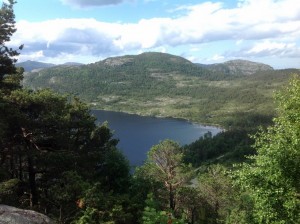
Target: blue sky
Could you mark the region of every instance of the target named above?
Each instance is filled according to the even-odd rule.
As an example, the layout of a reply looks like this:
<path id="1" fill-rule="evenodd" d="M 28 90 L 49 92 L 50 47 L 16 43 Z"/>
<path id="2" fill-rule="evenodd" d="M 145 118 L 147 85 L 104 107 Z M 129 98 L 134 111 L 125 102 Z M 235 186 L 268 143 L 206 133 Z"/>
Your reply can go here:
<path id="1" fill-rule="evenodd" d="M 74 62 L 89 63 L 115 56 L 153 51 L 169 53 L 184 57 L 194 62 L 207 64 L 223 62 L 234 59 L 243 59 L 266 63 L 276 68 L 285 68 L 289 67 L 300 68 L 300 7 L 299 0 L 230 0 L 224 1 L 184 0 L 63 0 L 19 0 L 15 7 L 15 12 L 17 24 L 17 31 L 11 41 L 10 46 L 25 45 L 18 61 L 33 60 L 54 63 Z"/>

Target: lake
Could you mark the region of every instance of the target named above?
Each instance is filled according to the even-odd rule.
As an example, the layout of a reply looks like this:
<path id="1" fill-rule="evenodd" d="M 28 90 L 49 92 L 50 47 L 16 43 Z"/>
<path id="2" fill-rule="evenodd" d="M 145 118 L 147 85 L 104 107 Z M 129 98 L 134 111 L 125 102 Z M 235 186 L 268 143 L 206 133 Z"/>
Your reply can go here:
<path id="1" fill-rule="evenodd" d="M 131 165 L 135 166 L 142 165 L 146 158 L 148 152 L 152 146 L 157 144 L 161 141 L 167 139 L 171 139 L 182 145 L 191 143 L 210 131 L 214 135 L 222 131 L 220 128 L 209 126 L 204 126 L 179 119 L 150 117 L 135 115 L 119 112 L 115 112 L 99 110 L 92 110 L 92 114 L 96 116 L 97 122 L 102 123 L 108 121 L 109 128 L 114 131 L 114 137 L 120 140 L 118 147 L 126 156 L 130 160 Z"/>

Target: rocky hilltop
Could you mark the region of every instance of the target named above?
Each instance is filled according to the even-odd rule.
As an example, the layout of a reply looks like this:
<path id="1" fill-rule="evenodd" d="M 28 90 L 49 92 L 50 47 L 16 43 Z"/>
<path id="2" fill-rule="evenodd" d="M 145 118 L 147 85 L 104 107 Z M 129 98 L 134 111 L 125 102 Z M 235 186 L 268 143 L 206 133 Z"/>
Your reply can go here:
<path id="1" fill-rule="evenodd" d="M 223 73 L 229 75 L 250 75 L 254 74 L 258 72 L 266 71 L 270 71 L 274 70 L 271 66 L 261 63 L 238 59 L 239 60 L 232 60 L 222 63 L 210 64 L 212 65 L 199 64 L 199 66 L 203 67 L 211 71 Z"/>

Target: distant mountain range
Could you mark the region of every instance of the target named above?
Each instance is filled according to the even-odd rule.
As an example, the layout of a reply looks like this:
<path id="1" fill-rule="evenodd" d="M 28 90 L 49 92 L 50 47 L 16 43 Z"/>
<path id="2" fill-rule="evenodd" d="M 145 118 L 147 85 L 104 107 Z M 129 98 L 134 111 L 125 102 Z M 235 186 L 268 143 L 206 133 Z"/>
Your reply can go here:
<path id="1" fill-rule="evenodd" d="M 209 65 L 195 64 L 181 57 L 163 53 L 150 52 L 137 55 L 129 55 L 109 58 L 95 63 L 78 66 L 59 65 L 28 72 L 24 75 L 24 86 L 34 89 L 45 88 L 50 88 L 58 92 L 75 94 L 95 108 L 116 111 L 121 111 L 145 115 L 183 118 L 197 122 L 209 124 L 219 124 L 223 126 L 238 126 L 239 120 L 251 117 L 249 124 L 268 119 L 274 115 L 273 93 L 287 83 L 292 74 L 300 72 L 296 69 L 274 70 L 271 66 L 259 63 L 243 60 L 234 60 L 223 63 Z"/>
<path id="2" fill-rule="evenodd" d="M 73 62 L 69 62 L 62 64 L 59 65 L 50 63 L 46 63 L 35 61 L 28 60 L 23 62 L 17 63 L 16 64 L 17 67 L 23 67 L 25 72 L 30 72 L 36 70 L 40 70 L 42 69 L 49 68 L 57 66 L 79 66 L 84 64 Z"/>
<path id="3" fill-rule="evenodd" d="M 195 63 L 199 66 L 211 71 L 231 75 L 236 75 L 240 74 L 249 75 L 256 73 L 254 72 L 262 71 L 275 70 L 270 66 L 262 63 L 254 62 L 246 60 L 236 59 L 238 60 L 231 60 L 223 63 L 209 64 L 205 64 Z M 63 64 L 59 64 L 45 63 L 36 61 L 26 60 L 28 61 L 21 62 L 16 64 L 17 67 L 23 67 L 26 72 L 30 72 L 37 69 L 40 70 L 40 69 L 49 68 L 57 66 L 80 66 L 85 64 L 74 62 L 68 62 Z M 114 57 L 103 60 L 104 63 L 114 65 L 120 65 L 126 63 L 128 56 L 123 56 L 119 57 Z M 183 60 L 186 64 L 193 63 L 185 59 L 179 57 L 175 60 Z M 146 54 L 151 54 L 150 52 Z M 172 56 L 175 57 L 177 56 Z"/>

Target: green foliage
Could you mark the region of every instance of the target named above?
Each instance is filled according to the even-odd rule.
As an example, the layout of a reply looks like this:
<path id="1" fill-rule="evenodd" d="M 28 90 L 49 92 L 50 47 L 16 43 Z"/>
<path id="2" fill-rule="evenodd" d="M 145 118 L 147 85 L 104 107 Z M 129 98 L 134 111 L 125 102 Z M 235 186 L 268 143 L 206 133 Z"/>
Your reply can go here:
<path id="1" fill-rule="evenodd" d="M 48 90 L 31 91 L 22 89 L 13 91 L 5 98 L 8 105 L 15 105 L 0 112 L 4 114 L 7 128 L 4 133 L 5 141 L 1 142 L 1 167 L 3 171 L 3 182 L 10 178 L 18 178 L 23 184 L 19 191 L 19 202 L 26 207 L 45 209 L 49 215 L 60 222 L 69 223 L 79 211 L 76 205 L 76 201 L 84 196 L 86 190 L 96 182 L 100 181 L 102 188 L 108 191 L 122 193 L 127 192 L 130 177 L 128 161 L 124 157 L 115 147 L 118 141 L 112 138 L 113 136 L 107 125 L 96 126 L 94 117 L 92 117 L 88 107 L 77 99 L 71 99 Z M 114 208 L 115 197 L 112 195 L 112 200 L 108 203 L 106 208 L 115 218 L 126 215 L 120 215 L 118 204 Z"/>
<path id="2" fill-rule="evenodd" d="M 188 223 L 201 223 L 201 221 L 205 220 L 205 208 L 207 208 L 207 205 L 200 194 L 200 193 L 196 187 L 195 180 L 194 178 L 192 185 L 187 185 L 179 189 L 178 194 L 179 201 L 178 202 L 178 210 L 175 212 L 182 215 L 180 216 Z"/>
<path id="3" fill-rule="evenodd" d="M 184 164 L 182 159 L 183 155 L 181 152 L 181 148 L 178 143 L 170 140 L 165 140 L 152 147 L 148 153 L 147 161 L 144 166 L 148 176 L 159 182 L 163 184 L 168 193 L 169 210 L 175 211 L 176 205 L 177 197 L 176 193 L 179 188 L 183 186 L 191 180 L 192 176 L 192 172 L 191 167 Z"/>
<path id="4" fill-rule="evenodd" d="M 143 176 L 146 181 L 151 187 L 150 191 L 151 195 L 147 199 L 143 214 L 143 223 L 161 223 L 172 220 L 172 223 L 184 223 L 183 220 L 190 219 L 189 212 L 191 206 L 186 202 L 191 199 L 187 191 L 182 190 L 188 185 L 189 185 L 194 173 L 191 167 L 183 162 L 183 157 L 182 150 L 178 143 L 171 140 L 164 140 L 150 149 L 146 163 L 138 170 L 138 174 Z"/>
<path id="5" fill-rule="evenodd" d="M 199 175 L 197 187 L 200 195 L 203 201 L 203 204 L 206 204 L 206 214 L 207 212 L 206 218 L 207 222 L 212 223 L 225 223 L 226 218 L 230 212 L 230 211 L 234 206 L 236 202 L 236 197 L 235 190 L 232 185 L 231 180 L 226 173 L 226 169 L 219 165 L 215 165 L 208 167 L 206 172 Z"/>
<path id="6" fill-rule="evenodd" d="M 152 178 L 149 178 L 148 171 L 145 167 L 142 166 L 135 169 L 135 171 L 131 180 L 129 191 L 130 204 L 130 208 L 131 214 L 135 214 L 134 217 L 134 223 L 142 223 L 142 218 L 144 209 L 146 206 L 147 199 L 150 193 L 153 197 L 158 198 L 163 188 L 163 184 L 157 181 Z"/>
<path id="7" fill-rule="evenodd" d="M 76 222 L 74 223 L 79 223 L 83 220 L 88 220 L 92 223 L 112 223 L 121 224 L 132 223 L 134 218 L 133 215 L 135 214 L 130 214 L 128 209 L 130 208 L 130 201 L 126 194 L 117 194 L 112 191 L 108 192 L 103 189 L 101 183 L 95 183 L 92 187 L 87 190 L 85 195 L 83 199 L 83 209 Z"/>
<path id="8" fill-rule="evenodd" d="M 2 3 L 2 6 L 0 10 L 0 88 L 13 88 L 13 84 L 19 85 L 20 79 L 17 79 L 18 83 L 13 83 L 11 77 L 18 73 L 14 64 L 17 60 L 13 57 L 19 55 L 18 51 L 13 49 L 6 46 L 6 43 L 10 41 L 11 37 L 16 30 L 15 25 L 15 18 L 14 13 L 13 6 L 15 2 L 13 0 L 9 0 L 8 3 Z M 21 45 L 18 49 L 22 49 Z M 9 82 L 7 79 L 10 79 Z M 6 83 L 4 80 L 6 79 Z"/>
<path id="9" fill-rule="evenodd" d="M 6 181 L 0 183 L 0 203 L 3 204 L 14 206 L 17 205 L 16 201 L 18 200 L 19 194 L 20 185 L 21 183 L 19 179 L 10 179 Z"/>
<path id="10" fill-rule="evenodd" d="M 254 216 L 256 223 L 270 223 L 291 224 L 300 222 L 300 201 L 299 197 L 300 187 L 299 183 L 300 175 L 300 144 L 299 140 L 300 132 L 300 112 L 300 79 L 294 78 L 290 83 L 288 88 L 278 94 L 277 97 L 279 103 L 278 110 L 279 115 L 274 121 L 274 125 L 269 127 L 267 131 L 262 131 L 254 136 L 255 142 L 255 147 L 258 153 L 256 156 L 252 156 L 253 163 L 244 165 L 242 169 L 238 172 L 238 182 L 242 187 L 248 191 L 254 202 Z"/>
<path id="11" fill-rule="evenodd" d="M 74 224 L 88 224 L 86 223 L 92 224 L 96 224 L 100 223 L 97 219 L 97 209 L 93 208 L 86 208 L 85 210 L 79 219 L 72 222 Z"/>
<path id="12" fill-rule="evenodd" d="M 153 196 L 152 194 L 149 194 L 147 199 L 146 202 L 146 207 L 144 208 L 143 215 L 142 220 L 143 218 L 143 224 L 157 224 L 166 223 L 179 224 L 183 224 L 185 223 L 183 219 L 175 219 L 177 218 L 173 217 L 172 212 L 160 211 L 159 210 L 159 205 L 154 201 Z"/>
<path id="13" fill-rule="evenodd" d="M 249 131 L 240 129 L 235 129 L 221 132 L 214 136 L 211 135 L 211 133 L 207 133 L 202 137 L 198 140 L 190 144 L 185 146 L 183 150 L 184 154 L 184 158 L 185 162 L 190 163 L 195 167 L 198 167 L 205 164 L 214 163 L 221 163 L 225 165 L 230 165 L 237 162 L 242 162 L 246 160 L 245 155 L 253 155 L 256 151 L 251 147 L 254 142 L 249 136 Z"/>
<path id="14" fill-rule="evenodd" d="M 79 211 L 77 207 L 76 202 L 82 198 L 86 189 L 88 189 L 89 185 L 88 183 L 84 181 L 82 177 L 77 174 L 76 171 L 65 171 L 61 175 L 57 175 L 56 179 L 51 181 L 53 182 L 46 191 L 47 195 L 43 195 L 42 198 L 46 201 L 42 204 L 49 204 L 54 205 L 51 212 L 47 215 L 54 215 L 55 218 L 60 222 L 67 222 L 73 219 L 74 214 Z M 59 213 L 59 218 L 57 218 L 55 216 Z"/>
<path id="15" fill-rule="evenodd" d="M 123 193 L 128 191 L 129 183 L 129 176 L 130 168 L 129 163 L 128 161 L 120 151 L 116 149 L 112 149 L 105 153 L 105 154 L 102 160 L 103 161 L 98 161 L 97 172 L 96 176 L 99 181 L 103 184 L 103 188 L 104 188 L 108 191 L 112 190 L 119 193 Z"/>
<path id="16" fill-rule="evenodd" d="M 247 192 L 241 192 L 241 190 L 235 186 L 234 185 L 234 189 L 236 190 L 234 201 L 234 206 L 231 206 L 230 212 L 226 217 L 226 224 L 250 224 L 255 223 L 253 217 L 253 201 L 252 199 Z"/>
<path id="17" fill-rule="evenodd" d="M 14 2 L 10 0 L 7 4 L 3 3 L 0 13 L 0 113 L 0 188 L 1 202 L 19 207 L 34 209 L 44 212 L 59 223 L 69 223 L 76 219 L 82 222 L 92 223 L 95 211 L 104 211 L 107 216 L 102 220 L 118 223 L 131 223 L 132 216 L 126 208 L 130 208 L 127 193 L 129 189 L 130 178 L 128 162 L 116 147 L 118 141 L 113 136 L 107 124 L 98 126 L 95 124 L 96 118 L 92 116 L 88 106 L 75 97 L 63 96 L 48 89 L 34 91 L 21 88 L 20 83 L 22 76 L 23 69 L 16 69 L 14 63 L 18 52 L 5 46 L 6 42 L 10 40 L 11 35 L 15 32 L 13 6 Z M 97 197 L 89 197 L 93 192 L 95 186 L 102 186 L 96 191 Z M 92 203 L 95 198 L 99 200 L 97 204 Z M 87 208 L 82 203 L 86 201 Z M 92 217 L 89 222 L 86 217 Z"/>
<path id="18" fill-rule="evenodd" d="M 157 202 L 154 201 L 153 196 L 154 195 L 149 194 L 147 199 L 146 200 L 146 205 L 144 209 L 143 216 L 143 223 L 146 224 L 167 223 L 168 217 L 169 216 L 165 213 L 167 212 L 158 212 L 157 210 L 159 207 L 157 203 Z"/>

